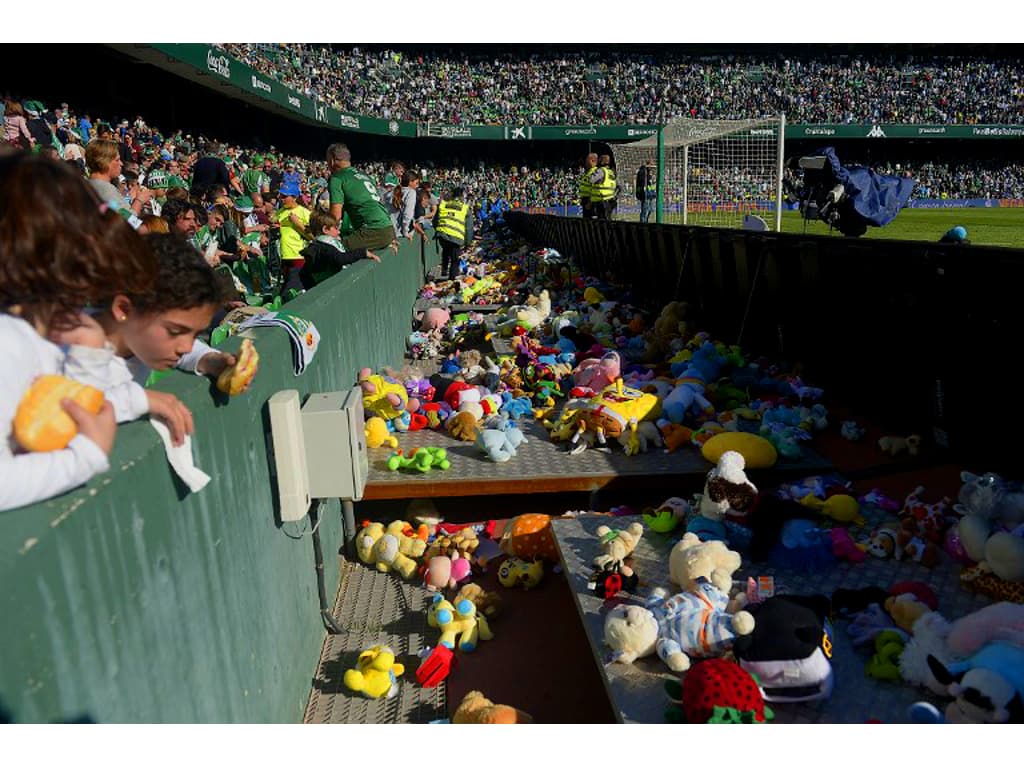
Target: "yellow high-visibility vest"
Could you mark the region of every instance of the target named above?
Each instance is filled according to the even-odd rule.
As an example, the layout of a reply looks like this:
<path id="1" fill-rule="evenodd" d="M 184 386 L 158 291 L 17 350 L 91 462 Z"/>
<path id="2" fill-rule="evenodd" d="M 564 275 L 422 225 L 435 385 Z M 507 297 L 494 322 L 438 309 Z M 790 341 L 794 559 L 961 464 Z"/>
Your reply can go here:
<path id="1" fill-rule="evenodd" d="M 464 203 L 452 201 L 442 201 L 439 206 L 439 215 L 437 232 L 455 238 L 460 242 L 464 243 L 466 234 L 466 223 L 469 207 Z"/>
<path id="2" fill-rule="evenodd" d="M 589 167 L 585 171 L 579 182 L 578 189 L 581 202 L 590 201 L 594 195 L 594 190 L 590 181 L 590 176 L 594 169 Z"/>
<path id="3" fill-rule="evenodd" d="M 596 201 L 606 201 L 614 198 L 617 184 L 614 171 L 609 167 L 604 167 L 604 181 L 592 186 L 592 199 Z"/>

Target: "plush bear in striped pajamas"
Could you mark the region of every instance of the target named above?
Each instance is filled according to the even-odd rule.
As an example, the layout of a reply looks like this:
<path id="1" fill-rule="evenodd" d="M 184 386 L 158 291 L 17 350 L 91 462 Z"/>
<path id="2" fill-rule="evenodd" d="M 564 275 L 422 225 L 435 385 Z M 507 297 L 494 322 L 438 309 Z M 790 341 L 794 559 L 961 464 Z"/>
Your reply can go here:
<path id="1" fill-rule="evenodd" d="M 646 607 L 619 605 L 610 611 L 605 622 L 605 642 L 613 651 L 612 660 L 628 663 L 655 652 L 673 671 L 682 672 L 690 667 L 690 658 L 714 657 L 728 650 L 736 636 L 749 634 L 753 630 L 754 620 L 750 612 L 727 613 L 728 596 L 704 578 L 698 578 L 693 592 L 683 592 L 669 597 L 656 593 Z"/>

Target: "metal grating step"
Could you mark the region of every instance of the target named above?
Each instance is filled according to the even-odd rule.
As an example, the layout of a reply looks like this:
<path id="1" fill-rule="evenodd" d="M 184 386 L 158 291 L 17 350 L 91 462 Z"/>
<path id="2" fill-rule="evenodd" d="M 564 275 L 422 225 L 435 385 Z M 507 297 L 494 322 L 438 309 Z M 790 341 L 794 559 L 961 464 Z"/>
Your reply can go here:
<path id="1" fill-rule="evenodd" d="M 431 597 L 427 590 L 401 581 L 395 576 L 378 572 L 361 564 L 342 560 L 340 586 L 332 614 L 345 631 L 340 635 L 327 635 L 304 719 L 305 723 L 425 723 L 446 717 L 446 684 L 428 689 L 422 688 L 415 682 L 415 672 L 420 662 L 418 655 L 430 642 L 426 613 Z M 350 692 L 343 684 L 344 671 L 353 667 L 361 651 L 378 644 L 388 644 L 406 669 L 400 680 L 398 695 L 391 699 L 371 700 Z"/>

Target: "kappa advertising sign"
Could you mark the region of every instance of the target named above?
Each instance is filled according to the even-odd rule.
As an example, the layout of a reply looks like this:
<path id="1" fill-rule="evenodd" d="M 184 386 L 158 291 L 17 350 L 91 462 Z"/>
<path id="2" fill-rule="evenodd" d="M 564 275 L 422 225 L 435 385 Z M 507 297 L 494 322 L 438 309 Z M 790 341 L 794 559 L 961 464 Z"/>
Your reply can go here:
<path id="1" fill-rule="evenodd" d="M 294 96 L 289 94 L 287 98 L 288 98 L 288 104 L 298 110 L 302 110 L 302 103 L 300 99 Z"/>
<path id="2" fill-rule="evenodd" d="M 217 55 L 213 49 L 208 49 L 206 60 L 208 70 L 215 73 L 224 78 L 230 80 L 231 76 L 230 65 L 230 59 L 225 55 Z"/>

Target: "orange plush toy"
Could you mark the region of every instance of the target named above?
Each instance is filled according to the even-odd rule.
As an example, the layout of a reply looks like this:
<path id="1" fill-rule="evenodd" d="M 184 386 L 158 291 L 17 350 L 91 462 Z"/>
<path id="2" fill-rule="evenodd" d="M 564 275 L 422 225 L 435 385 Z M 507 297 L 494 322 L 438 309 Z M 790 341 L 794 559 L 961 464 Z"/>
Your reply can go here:
<path id="1" fill-rule="evenodd" d="M 220 391 L 229 395 L 236 395 L 245 391 L 254 377 L 258 368 L 259 356 L 250 339 L 244 339 L 236 356 L 236 364 L 224 370 L 218 377 L 217 386 Z"/>
<path id="2" fill-rule="evenodd" d="M 509 521 L 502 534 L 500 544 L 501 551 L 506 554 L 516 556 L 526 560 L 543 559 L 556 564 L 560 562 L 559 552 L 551 528 L 551 517 L 545 514 L 530 513 L 518 516 Z"/>
<path id="3" fill-rule="evenodd" d="M 532 718 L 526 713 L 506 705 L 496 705 L 488 699 L 479 691 L 469 691 L 451 718 L 452 724 L 528 724 L 533 722 Z"/>
<path id="4" fill-rule="evenodd" d="M 25 449 L 35 452 L 45 452 L 65 449 L 77 433 L 77 425 L 61 406 L 61 401 L 66 398 L 72 400 L 94 415 L 101 411 L 105 399 L 101 391 L 59 375 L 45 375 L 37 378 L 22 399 L 15 416 L 13 430 L 16 441 Z"/>

